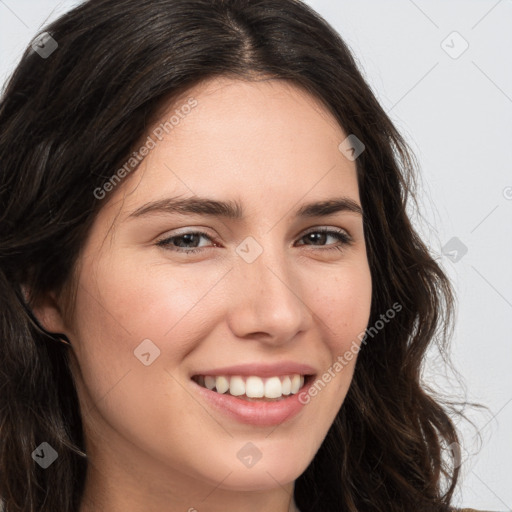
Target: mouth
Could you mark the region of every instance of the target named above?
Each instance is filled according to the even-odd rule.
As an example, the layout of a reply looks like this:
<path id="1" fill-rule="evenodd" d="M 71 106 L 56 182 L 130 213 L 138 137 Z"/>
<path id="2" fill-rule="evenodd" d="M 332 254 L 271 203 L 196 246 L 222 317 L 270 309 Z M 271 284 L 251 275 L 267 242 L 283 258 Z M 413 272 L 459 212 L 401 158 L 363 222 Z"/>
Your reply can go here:
<path id="1" fill-rule="evenodd" d="M 229 395 L 248 402 L 276 402 L 284 400 L 291 396 L 299 393 L 313 381 L 315 375 L 309 374 L 289 374 L 280 376 L 261 377 L 254 375 L 249 376 L 235 375 L 196 375 L 192 376 L 192 380 L 201 387 L 222 395 Z"/>
<path id="2" fill-rule="evenodd" d="M 307 409 L 306 405 L 310 401 L 304 401 L 303 396 L 314 381 L 316 374 L 309 365 L 286 362 L 272 365 L 251 365 L 247 364 L 199 372 L 190 377 L 194 391 L 198 397 L 211 411 L 211 415 L 258 427 L 275 426 L 302 416 L 301 412 Z"/>

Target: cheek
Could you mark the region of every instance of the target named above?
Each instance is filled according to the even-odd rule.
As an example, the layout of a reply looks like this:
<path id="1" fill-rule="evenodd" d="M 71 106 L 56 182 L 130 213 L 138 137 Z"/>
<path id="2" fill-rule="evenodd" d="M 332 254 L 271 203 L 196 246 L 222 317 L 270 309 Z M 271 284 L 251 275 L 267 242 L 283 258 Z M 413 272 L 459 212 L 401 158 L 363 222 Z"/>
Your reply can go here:
<path id="1" fill-rule="evenodd" d="M 84 269 L 77 296 L 76 315 L 73 329 L 77 343 L 77 358 L 85 388 L 94 403 L 107 396 L 112 400 L 116 393 L 110 392 L 115 388 L 121 394 L 133 384 L 129 402 L 135 404 L 151 403 L 159 394 L 162 403 L 172 403 L 170 395 L 180 396 L 179 385 L 172 377 L 180 377 L 180 364 L 201 340 L 209 338 L 213 324 L 219 321 L 219 297 L 215 293 L 215 286 L 226 273 L 223 269 L 211 268 L 193 272 L 187 267 L 179 268 L 162 265 L 135 265 L 127 258 L 119 258 L 116 264 L 103 264 L 94 268 Z M 154 410 L 144 414 L 157 414 Z M 119 401 L 126 404 L 126 398 Z"/>
<path id="2" fill-rule="evenodd" d="M 329 269 L 315 274 L 315 280 L 310 289 L 311 291 L 307 303 L 315 315 L 319 317 L 318 326 L 323 329 L 324 339 L 329 346 L 334 357 L 344 352 L 354 339 L 359 342 L 357 336 L 366 329 L 370 315 L 372 292 L 371 274 L 367 264 L 363 262 L 359 264 L 348 264 L 335 270 Z"/>
<path id="3" fill-rule="evenodd" d="M 92 411 L 92 417 L 85 421 L 98 426 L 94 431 L 101 432 L 117 431 L 157 459 L 171 457 L 176 464 L 186 466 L 195 453 L 207 453 L 214 441 L 216 430 L 204 432 L 199 428 L 205 423 L 204 410 L 191 402 L 189 394 L 184 390 L 179 365 L 196 341 L 208 335 L 207 327 L 198 323 L 199 316 L 205 317 L 204 301 L 199 301 L 220 278 L 207 272 L 191 280 L 179 279 L 185 273 L 169 275 L 170 271 L 163 266 L 136 271 L 123 264 L 110 271 L 97 269 L 93 272 L 84 272 L 84 276 L 94 275 L 94 280 L 85 278 L 80 282 L 76 311 L 80 313 L 75 322 L 78 364 L 81 376 L 78 380 L 79 393 L 86 411 Z M 134 350 L 146 339 L 150 339 L 161 353 L 147 367 L 134 355 Z M 148 345 L 151 359 L 155 348 Z M 230 468 L 226 466 L 221 469 L 228 472 Z M 187 415 L 180 414 L 185 410 L 189 411 Z M 190 438 L 196 441 L 191 447 Z"/>
<path id="4" fill-rule="evenodd" d="M 195 329 L 200 329 L 208 315 L 208 310 L 214 286 L 224 276 L 224 271 L 218 268 L 198 269 L 193 273 L 189 267 L 173 267 L 163 264 L 154 265 L 150 264 L 137 265 L 129 258 L 118 258 L 116 265 L 104 265 L 93 272 L 83 273 L 89 276 L 94 275 L 94 279 L 84 278 L 81 295 L 77 309 L 82 313 L 78 321 L 84 333 L 90 333 L 97 339 L 106 339 L 109 345 L 118 350 L 133 350 L 145 339 L 150 338 L 162 349 L 172 339 L 173 351 L 179 354 L 181 349 L 186 350 L 186 340 L 194 339 Z"/>
<path id="5" fill-rule="evenodd" d="M 303 403 L 309 403 L 315 410 L 315 417 L 324 418 L 326 428 L 331 424 L 343 402 L 351 383 L 361 343 L 362 334 L 367 327 L 370 315 L 372 294 L 371 274 L 368 265 L 363 261 L 359 263 L 352 263 L 337 268 L 334 273 L 332 268 L 322 272 L 316 272 L 314 284 L 310 281 L 309 293 L 304 300 L 317 319 L 316 324 L 322 332 L 322 346 L 317 350 L 328 349 L 329 359 L 307 395 L 303 396 Z"/>

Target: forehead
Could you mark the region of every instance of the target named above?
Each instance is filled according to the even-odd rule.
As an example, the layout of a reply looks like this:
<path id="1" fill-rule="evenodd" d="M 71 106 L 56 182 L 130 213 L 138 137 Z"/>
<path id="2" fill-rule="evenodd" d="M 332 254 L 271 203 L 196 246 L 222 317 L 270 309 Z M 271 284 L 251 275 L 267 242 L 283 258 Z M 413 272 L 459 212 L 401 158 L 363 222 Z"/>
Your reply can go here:
<path id="1" fill-rule="evenodd" d="M 113 194 L 123 197 L 123 208 L 127 214 L 146 200 L 163 199 L 172 195 L 196 195 L 221 199 L 245 197 L 247 201 L 263 206 L 268 196 L 287 198 L 295 203 L 307 194 L 310 200 L 337 191 L 357 201 L 358 195 L 355 163 L 344 157 L 337 147 L 347 137 L 333 116 L 318 99 L 288 81 L 269 79 L 249 82 L 222 77 L 207 81 L 189 90 L 160 111 L 160 117 L 148 130 L 143 140 L 152 139 L 154 143 L 137 170 L 119 185 Z"/>

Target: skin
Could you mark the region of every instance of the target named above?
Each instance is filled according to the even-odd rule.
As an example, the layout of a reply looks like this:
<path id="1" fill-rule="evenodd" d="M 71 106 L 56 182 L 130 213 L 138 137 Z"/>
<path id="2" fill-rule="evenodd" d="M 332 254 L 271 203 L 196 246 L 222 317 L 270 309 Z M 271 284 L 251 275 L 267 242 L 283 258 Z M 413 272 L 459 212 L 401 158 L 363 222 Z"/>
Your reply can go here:
<path id="1" fill-rule="evenodd" d="M 322 104 L 303 90 L 282 80 L 241 81 L 218 77 L 188 91 L 184 99 L 193 96 L 199 103 L 149 154 L 138 169 L 109 194 L 92 228 L 78 263 L 76 303 L 72 318 L 66 318 L 64 305 L 57 295 L 50 295 L 36 310 L 48 330 L 66 333 L 72 344 L 71 362 L 83 416 L 89 467 L 81 512 L 179 512 L 287 512 L 292 503 L 294 482 L 310 464 L 343 402 L 352 379 L 356 356 L 296 416 L 275 427 L 258 427 L 237 422 L 210 408 L 195 391 L 189 377 L 194 370 L 243 363 L 271 363 L 285 359 L 312 365 L 321 376 L 367 327 L 370 313 L 371 283 L 361 215 L 344 210 L 323 218 L 295 218 L 295 210 L 305 203 L 344 196 L 360 204 L 355 163 L 346 158 L 337 147 L 347 136 Z M 160 213 L 129 219 L 130 213 L 152 201 L 176 196 L 189 197 L 195 195 L 221 200 L 239 200 L 246 214 L 241 221 L 202 215 Z M 209 236 L 175 240 L 186 250 L 199 247 L 201 252 L 188 255 L 155 245 L 159 240 L 199 229 Z M 161 354 L 147 367 L 133 353 L 143 339 L 151 339 Z M 345 231 L 353 240 L 348 246 L 330 235 L 309 242 L 305 232 L 324 227 Z M 235 250 L 250 235 L 264 251 L 253 263 L 247 263 Z M 247 442 L 253 442 L 263 456 L 252 468 L 243 466 L 236 454 Z M 170 105 L 159 123 L 167 120 L 185 99 Z"/>

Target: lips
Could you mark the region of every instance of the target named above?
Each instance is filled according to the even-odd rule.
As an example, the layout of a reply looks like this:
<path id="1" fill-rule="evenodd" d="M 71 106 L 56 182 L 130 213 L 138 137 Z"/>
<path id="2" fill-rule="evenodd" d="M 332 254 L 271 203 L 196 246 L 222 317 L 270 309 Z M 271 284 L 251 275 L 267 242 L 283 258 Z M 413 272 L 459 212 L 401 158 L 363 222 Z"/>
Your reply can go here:
<path id="1" fill-rule="evenodd" d="M 190 377 L 198 394 L 215 410 L 239 422 L 260 426 L 269 426 L 278 424 L 291 419 L 301 412 L 304 406 L 297 396 L 312 384 L 316 373 L 315 369 L 308 365 L 287 361 L 269 365 L 247 364 L 201 370 L 193 373 Z"/>
<path id="2" fill-rule="evenodd" d="M 225 393 L 242 398 L 261 399 L 278 399 L 284 396 L 298 393 L 299 389 L 303 387 L 305 380 L 308 376 L 294 374 L 281 377 L 275 376 L 264 378 L 257 376 L 227 376 L 223 375 L 217 376 L 194 376 L 193 380 L 203 387 L 221 394 Z"/>
<path id="3" fill-rule="evenodd" d="M 306 378 L 314 374 L 314 369 L 308 365 L 287 361 L 264 365 L 258 364 L 245 364 L 200 371 L 193 375 L 192 379 L 201 386 L 221 394 L 227 393 L 233 396 L 242 396 L 248 398 L 265 398 L 272 399 L 297 393 L 304 384 Z"/>
<path id="4" fill-rule="evenodd" d="M 301 393 L 306 392 L 314 380 L 314 375 L 306 379 L 304 385 L 297 394 L 292 394 L 278 398 L 249 398 L 245 396 L 233 396 L 227 393 L 222 394 L 201 386 L 192 379 L 193 388 L 198 395 L 211 410 L 213 415 L 221 415 L 237 422 L 257 426 L 274 426 L 291 420 L 301 412 L 307 405 L 300 399 Z"/>
<path id="5" fill-rule="evenodd" d="M 256 376 L 263 378 L 277 376 L 279 377 L 296 374 L 303 375 L 312 375 L 317 372 L 311 365 L 289 361 L 283 361 L 270 364 L 261 364 L 251 363 L 207 369 L 199 369 L 191 374 L 191 376 L 218 376 L 222 375 L 227 376 Z"/>

